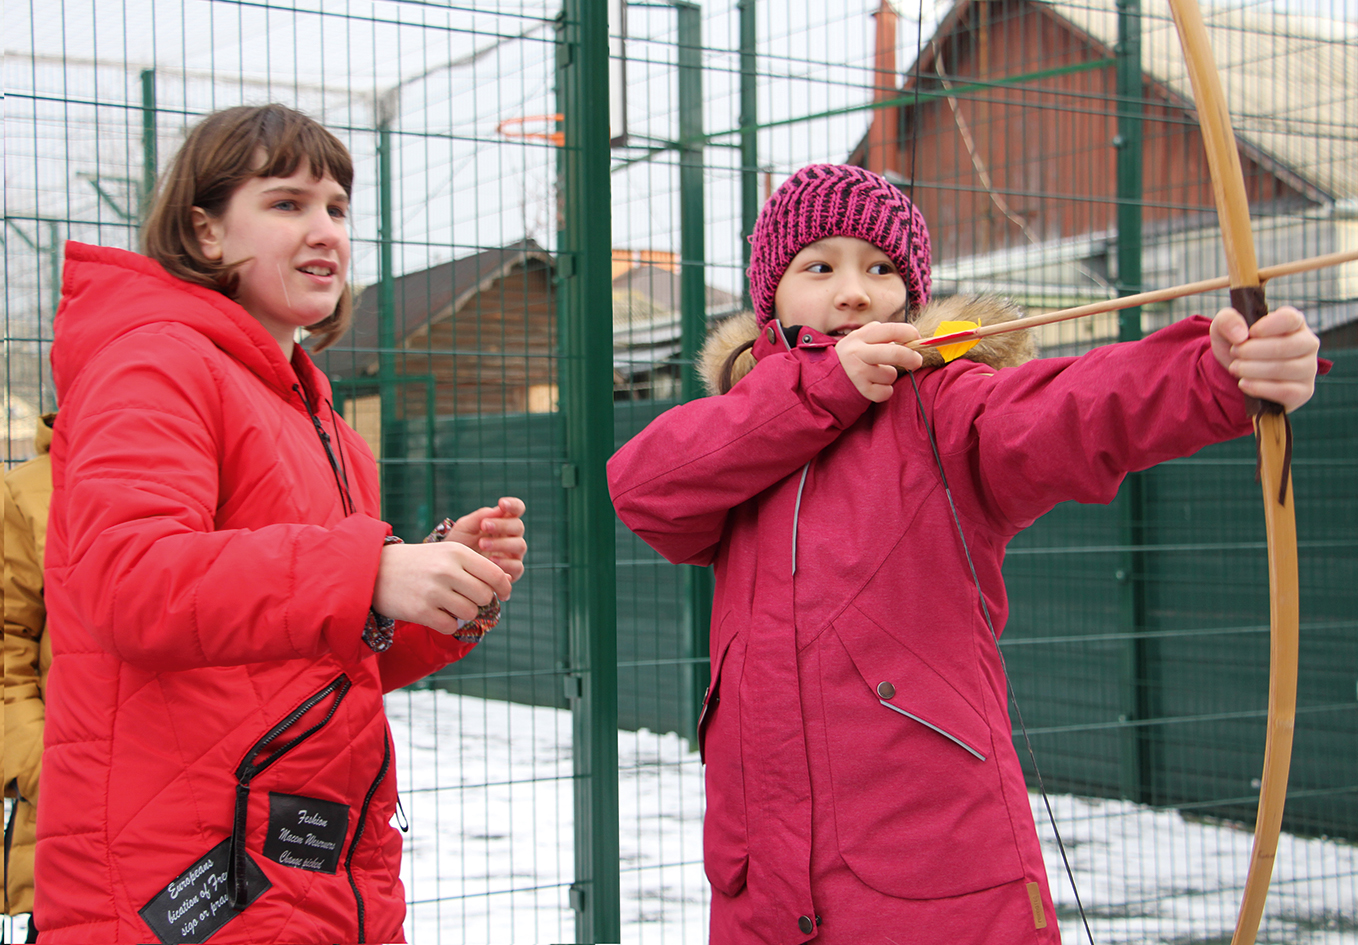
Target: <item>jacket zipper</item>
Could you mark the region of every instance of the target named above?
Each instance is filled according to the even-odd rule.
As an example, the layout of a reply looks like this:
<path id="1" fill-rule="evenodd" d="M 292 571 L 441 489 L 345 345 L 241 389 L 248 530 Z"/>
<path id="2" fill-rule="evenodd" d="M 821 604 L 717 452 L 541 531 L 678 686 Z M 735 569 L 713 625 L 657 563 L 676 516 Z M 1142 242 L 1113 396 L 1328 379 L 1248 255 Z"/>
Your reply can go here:
<path id="1" fill-rule="evenodd" d="M 365 943 L 365 905 L 353 875 L 352 862 L 355 851 L 365 831 L 367 817 L 372 800 L 378 787 L 384 779 L 389 768 L 391 756 L 391 745 L 389 732 L 384 731 L 384 757 L 378 773 L 368 790 L 364 798 L 354 836 L 345 859 L 345 868 L 349 883 L 356 902 L 358 926 L 357 943 Z"/>
<path id="2" fill-rule="evenodd" d="M 804 488 L 812 461 L 808 461 L 802 470 L 796 497 L 792 527 L 792 564 L 791 573 L 795 575 L 797 567 L 797 541 L 801 503 Z"/>
<path id="3" fill-rule="evenodd" d="M 244 909 L 248 898 L 245 866 L 246 862 L 245 839 L 249 797 L 253 778 L 271 766 L 289 752 L 314 735 L 330 721 L 352 685 L 347 675 L 342 673 L 323 688 L 309 697 L 272 728 L 251 747 L 236 770 L 237 786 L 230 859 L 228 870 L 228 880 L 232 893 L 233 907 L 238 911 Z M 334 699 L 324 717 L 309 729 L 279 747 L 260 762 L 255 763 L 256 756 L 324 699 L 334 693 Z"/>

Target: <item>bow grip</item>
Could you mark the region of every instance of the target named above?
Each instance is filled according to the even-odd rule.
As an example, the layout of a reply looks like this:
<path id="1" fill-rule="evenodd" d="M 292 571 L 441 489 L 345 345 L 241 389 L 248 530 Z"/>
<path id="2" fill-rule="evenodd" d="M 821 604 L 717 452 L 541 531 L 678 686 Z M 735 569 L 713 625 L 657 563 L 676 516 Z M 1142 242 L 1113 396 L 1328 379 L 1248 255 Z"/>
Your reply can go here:
<path id="1" fill-rule="evenodd" d="M 1243 315 L 1248 326 L 1252 326 L 1269 311 L 1262 285 L 1231 287 L 1229 295 L 1231 306 Z M 1245 397 L 1248 415 L 1254 417 L 1264 414 L 1284 414 L 1284 407 L 1277 403 L 1248 396 Z"/>

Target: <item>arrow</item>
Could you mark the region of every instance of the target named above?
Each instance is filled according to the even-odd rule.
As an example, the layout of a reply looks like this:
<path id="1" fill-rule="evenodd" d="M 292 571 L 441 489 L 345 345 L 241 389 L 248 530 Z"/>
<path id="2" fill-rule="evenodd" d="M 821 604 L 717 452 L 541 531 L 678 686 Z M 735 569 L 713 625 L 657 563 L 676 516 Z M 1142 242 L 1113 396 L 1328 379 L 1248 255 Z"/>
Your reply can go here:
<path id="1" fill-rule="evenodd" d="M 915 350 L 964 343 L 1003 333 L 1194 295 L 1230 287 L 1230 277 L 1224 276 L 1102 301 L 967 330 L 950 332 L 907 343 L 905 347 Z M 1358 260 L 1358 248 L 1297 260 L 1258 270 L 1260 283 L 1279 277 L 1317 270 Z"/>

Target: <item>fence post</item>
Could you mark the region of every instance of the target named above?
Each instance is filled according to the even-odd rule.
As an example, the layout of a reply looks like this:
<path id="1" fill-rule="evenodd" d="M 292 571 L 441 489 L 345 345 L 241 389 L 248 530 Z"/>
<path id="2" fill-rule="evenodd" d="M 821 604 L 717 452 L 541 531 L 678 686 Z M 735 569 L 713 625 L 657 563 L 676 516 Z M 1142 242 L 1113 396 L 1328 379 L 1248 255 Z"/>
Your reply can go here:
<path id="1" fill-rule="evenodd" d="M 743 304 L 748 308 L 751 304 L 748 281 L 744 274 L 749 268 L 751 248 L 748 237 L 752 235 L 761 206 L 758 193 L 757 60 L 756 0 L 738 0 L 740 47 L 740 133 L 742 218 L 741 231 Z"/>
<path id="2" fill-rule="evenodd" d="M 1115 52 L 1118 129 L 1114 142 L 1117 152 L 1117 290 L 1122 296 L 1142 291 L 1142 128 L 1141 13 L 1138 0 L 1118 0 L 1118 41 Z M 1140 472 L 1127 476 L 1120 493 L 1123 539 L 1127 550 L 1118 576 L 1123 592 L 1123 625 L 1129 636 L 1123 657 L 1122 716 L 1124 721 L 1142 721 L 1159 717 L 1159 644 L 1144 637 L 1147 629 L 1146 575 L 1147 505 L 1145 493 L 1148 473 Z M 1127 799 L 1153 804 L 1159 731 L 1141 724 L 1127 727 L 1121 740 L 1121 793 Z M 1141 307 L 1124 310 L 1119 316 L 1119 341 L 1137 340 L 1142 336 Z"/>
<path id="3" fill-rule="evenodd" d="M 1119 39 L 1116 50 L 1116 67 L 1118 130 L 1114 143 L 1117 150 L 1117 221 L 1118 291 L 1122 296 L 1142 291 L 1142 136 L 1143 104 L 1139 0 L 1117 0 Z M 1123 310 L 1120 315 L 1120 341 L 1135 340 L 1142 336 L 1140 306 Z"/>
<path id="4" fill-rule="evenodd" d="M 138 217 L 143 222 L 149 213 L 157 176 L 158 161 L 157 144 L 156 91 L 155 69 L 145 69 L 140 72 L 142 99 L 142 134 L 143 168 Z"/>
<path id="5" fill-rule="evenodd" d="M 378 380 L 380 413 L 379 430 L 380 454 L 378 458 L 382 515 L 399 528 L 410 520 L 406 490 L 407 468 L 403 462 L 408 456 L 409 449 L 404 433 L 404 423 L 397 422 L 395 354 L 396 345 L 394 273 L 394 210 L 392 190 L 393 164 L 391 125 L 394 117 L 386 102 L 379 101 L 377 108 L 378 236 L 377 335 Z"/>
<path id="6" fill-rule="evenodd" d="M 558 42 L 558 86 L 565 136 L 560 163 L 561 214 L 558 249 L 559 334 L 561 347 L 561 397 L 566 433 L 566 463 L 563 469 L 567 516 L 569 673 L 567 683 L 573 711 L 575 882 L 571 888 L 571 902 L 576 911 L 577 943 L 618 942 L 621 936 L 619 876 L 618 764 L 615 518 L 606 485 L 605 464 L 613 449 L 611 244 L 609 110 L 599 104 L 609 101 L 609 57 L 607 5 L 589 0 L 564 0 Z"/>
<path id="7" fill-rule="evenodd" d="M 703 396 L 696 360 L 706 335 L 705 220 L 703 176 L 702 115 L 701 12 L 697 4 L 682 1 L 675 4 L 677 14 L 681 237 L 681 321 L 682 398 L 686 401 Z M 709 676 L 700 660 L 707 656 L 714 576 L 709 568 L 685 566 L 682 571 L 684 610 L 684 700 L 680 716 L 691 726 L 684 734 L 692 734 Z"/>

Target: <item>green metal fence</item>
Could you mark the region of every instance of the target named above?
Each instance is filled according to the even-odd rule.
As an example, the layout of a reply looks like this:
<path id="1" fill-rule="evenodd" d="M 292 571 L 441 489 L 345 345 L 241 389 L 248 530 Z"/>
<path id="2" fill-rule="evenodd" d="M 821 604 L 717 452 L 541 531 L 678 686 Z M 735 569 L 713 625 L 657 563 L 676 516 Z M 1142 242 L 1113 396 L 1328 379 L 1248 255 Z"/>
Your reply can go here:
<path id="1" fill-rule="evenodd" d="M 34 417 L 54 406 L 47 356 L 65 238 L 130 248 L 154 177 L 199 115 L 227 105 L 283 100 L 323 120 L 354 152 L 355 331 L 322 359 L 346 415 L 380 455 L 385 513 L 402 536 L 419 538 L 435 519 L 514 493 L 529 504 L 530 560 L 500 628 L 466 660 L 390 701 L 410 832 L 406 876 L 412 941 L 703 941 L 699 764 L 687 742 L 706 677 L 707 570 L 667 566 L 611 516 L 601 470 L 612 450 L 666 407 L 699 394 L 691 363 L 707 324 L 741 308 L 747 236 L 766 193 L 805 162 L 852 160 L 885 172 L 921 205 L 932 227 L 936 293 L 999 291 L 1038 311 L 1224 272 L 1186 84 L 1165 8 L 1156 2 L 1041 3 L 1013 0 L 850 8 L 792 0 L 494 2 L 85 0 L 59 8 L 11 4 L 6 42 L 5 463 L 26 459 Z M 1013 543 L 1006 568 L 1013 613 L 1002 644 L 1031 738 L 1102 942 L 1219 941 L 1240 882 L 1217 848 L 1250 824 L 1263 741 L 1267 649 L 1262 540 L 1250 445 L 1226 444 L 1133 478 L 1111 508 L 1060 507 Z M 1343 942 L 1358 933 L 1358 623 L 1358 438 L 1358 359 L 1341 350 L 1315 401 L 1297 416 L 1296 486 L 1302 553 L 1302 694 L 1285 847 L 1261 942 Z M 1237 123 L 1264 264 L 1358 245 L 1358 13 L 1351 0 L 1211 8 L 1208 13 Z M 1358 266 L 1274 282 L 1270 297 L 1302 306 L 1333 347 L 1353 343 L 1358 316 Z M 1050 329 L 1040 339 L 1044 356 L 1076 353 L 1224 303 L 1216 295 Z M 1057 892 L 1067 935 L 1079 940 L 1068 894 Z"/>

